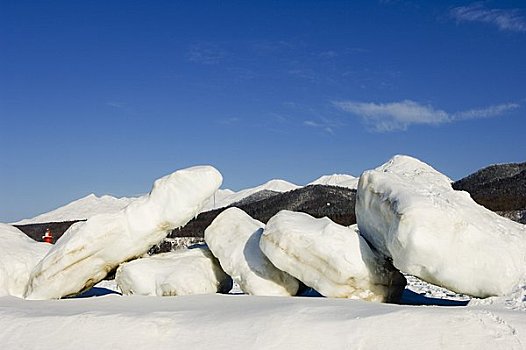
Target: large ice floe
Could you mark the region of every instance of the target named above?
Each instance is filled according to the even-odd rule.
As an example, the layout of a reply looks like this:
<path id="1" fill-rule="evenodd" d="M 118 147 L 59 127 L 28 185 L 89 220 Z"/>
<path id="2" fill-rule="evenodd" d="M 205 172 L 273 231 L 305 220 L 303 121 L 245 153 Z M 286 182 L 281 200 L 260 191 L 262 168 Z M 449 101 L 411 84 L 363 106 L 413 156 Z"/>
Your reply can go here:
<path id="1" fill-rule="evenodd" d="M 0 296 L 13 295 L 11 296 L 22 297 L 30 276 L 32 270 L 51 248 L 51 244 L 34 241 L 17 228 L 0 222 Z"/>
<path id="2" fill-rule="evenodd" d="M 238 284 L 243 292 L 253 295 L 282 296 L 288 296 L 297 294 L 299 285 L 298 281 L 287 273 L 276 268 L 261 251 L 259 243 L 265 225 L 259 221 L 252 218 L 240 209 L 235 207 L 222 211 L 205 231 L 205 241 L 213 253 L 219 260 L 223 268 Z"/>
<path id="3" fill-rule="evenodd" d="M 222 181 L 222 175 L 212 166 L 199 166 L 177 171 L 160 179 L 156 180 L 150 193 L 132 202 L 129 206 L 114 214 L 101 214 L 92 217 L 85 222 L 72 225 L 45 257 L 33 270 L 25 295 L 27 299 L 52 299 L 76 294 L 93 286 L 121 263 L 143 255 L 152 246 L 164 238 L 170 230 L 184 225 L 196 215 L 205 201 L 218 189 Z"/>
<path id="4" fill-rule="evenodd" d="M 467 192 L 452 190 L 450 179 L 423 162 L 409 156 L 396 156 L 377 169 L 364 172 L 360 179 L 357 192 L 356 213 L 358 226 L 362 235 L 378 250 L 391 259 L 395 267 L 404 272 L 459 293 L 480 297 L 503 295 L 511 292 L 526 272 L 526 226 L 508 220 L 475 203 Z"/>
<path id="5" fill-rule="evenodd" d="M 147 257 L 122 264 L 117 270 L 115 280 L 123 294 L 133 294 L 153 296 L 167 296 L 201 294 L 209 294 L 218 292 L 227 293 L 232 287 L 232 280 L 221 268 L 218 262 L 207 247 L 196 247 L 189 249 L 181 250 Z"/>
<path id="6" fill-rule="evenodd" d="M 362 237 L 357 232 L 356 226 L 347 227 L 336 224 L 326 217 L 317 219 L 305 213 L 286 211 L 281 211 L 269 220 L 260 241 L 260 248 L 275 266 L 297 278 L 323 295 L 329 297 L 336 297 L 360 299 L 372 301 L 396 301 L 400 298 L 406 283 L 405 279 L 401 273 L 393 268 L 391 264 L 381 255 L 376 254 Z"/>

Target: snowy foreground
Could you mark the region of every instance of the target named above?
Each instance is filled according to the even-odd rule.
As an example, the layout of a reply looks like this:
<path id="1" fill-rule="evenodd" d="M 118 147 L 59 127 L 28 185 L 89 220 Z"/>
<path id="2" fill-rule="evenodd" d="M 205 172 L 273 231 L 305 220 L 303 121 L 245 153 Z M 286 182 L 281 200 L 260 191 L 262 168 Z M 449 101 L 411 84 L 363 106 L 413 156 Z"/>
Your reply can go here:
<path id="1" fill-rule="evenodd" d="M 200 295 L 163 298 L 136 296 L 121 296 L 114 294 L 94 298 L 39 301 L 29 301 L 12 297 L 0 297 L 0 343 L 3 349 L 262 349 L 518 349 L 526 347 L 526 318 L 524 312 L 514 311 L 494 306 L 445 307 L 429 306 L 408 306 L 374 303 L 356 300 L 300 297 L 263 297 L 243 295 Z"/>

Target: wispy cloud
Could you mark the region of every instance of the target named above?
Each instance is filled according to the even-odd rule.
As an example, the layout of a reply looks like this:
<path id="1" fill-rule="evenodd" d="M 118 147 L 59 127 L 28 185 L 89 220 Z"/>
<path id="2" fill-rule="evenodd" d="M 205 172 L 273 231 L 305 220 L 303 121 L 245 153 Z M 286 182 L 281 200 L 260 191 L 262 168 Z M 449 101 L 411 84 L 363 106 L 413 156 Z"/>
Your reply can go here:
<path id="1" fill-rule="evenodd" d="M 335 106 L 342 110 L 362 117 L 367 125 L 371 125 L 377 131 L 384 131 L 405 130 L 410 124 L 433 124 L 435 125 L 451 121 L 449 115 L 445 111 L 436 109 L 429 105 L 422 105 L 410 100 L 405 100 L 400 102 L 386 103 L 354 102 L 355 101 L 334 102 Z"/>
<path id="2" fill-rule="evenodd" d="M 497 117 L 502 115 L 511 110 L 519 108 L 521 106 L 517 103 L 508 103 L 506 104 L 495 105 L 480 109 L 472 109 L 460 112 L 453 115 L 453 120 L 460 120 L 479 119 Z"/>
<path id="3" fill-rule="evenodd" d="M 493 9 L 487 8 L 481 3 L 476 2 L 467 6 L 456 7 L 450 10 L 450 15 L 459 22 L 479 22 L 491 24 L 496 26 L 501 30 L 505 31 L 526 32 L 526 20 L 520 9 Z"/>
<path id="4" fill-rule="evenodd" d="M 342 127 L 343 125 L 342 123 L 336 120 L 330 119 L 323 117 L 320 118 L 307 120 L 303 120 L 303 125 L 307 127 L 314 128 L 321 130 L 326 133 L 333 135 L 335 134 L 335 130 L 338 128 Z"/>
<path id="5" fill-rule="evenodd" d="M 227 52 L 217 44 L 209 43 L 199 43 L 191 46 L 188 51 L 186 57 L 191 62 L 210 65 L 217 64 L 224 60 L 227 55 Z"/>
<path id="6" fill-rule="evenodd" d="M 420 104 L 414 101 L 408 100 L 404 100 L 399 102 L 385 103 L 363 102 L 347 101 L 333 102 L 333 105 L 341 110 L 361 117 L 366 125 L 378 132 L 387 132 L 399 130 L 405 130 L 411 125 L 438 125 L 462 120 L 498 117 L 509 111 L 521 107 L 516 103 L 500 104 L 478 109 L 472 109 L 455 113 L 449 113 L 441 109 L 437 109 L 430 105 Z"/>

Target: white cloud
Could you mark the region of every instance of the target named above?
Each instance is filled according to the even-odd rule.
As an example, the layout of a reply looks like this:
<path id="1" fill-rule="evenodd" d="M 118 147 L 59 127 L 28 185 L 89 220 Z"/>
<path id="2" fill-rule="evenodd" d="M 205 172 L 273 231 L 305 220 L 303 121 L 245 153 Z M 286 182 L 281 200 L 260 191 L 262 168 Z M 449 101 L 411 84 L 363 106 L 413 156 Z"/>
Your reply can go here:
<path id="1" fill-rule="evenodd" d="M 404 100 L 399 102 L 385 103 L 363 102 L 347 101 L 333 102 L 334 106 L 344 111 L 361 117 L 367 125 L 377 132 L 386 132 L 400 130 L 405 130 L 411 125 L 438 125 L 462 120 L 488 118 L 500 116 L 509 111 L 520 107 L 519 104 L 513 103 L 494 105 L 485 108 L 477 109 L 472 109 L 455 113 L 449 113 L 441 109 L 437 109 L 430 105 L 425 105 L 409 100 Z"/>
<path id="2" fill-rule="evenodd" d="M 521 11 L 517 9 L 490 9 L 486 8 L 480 3 L 474 3 L 467 6 L 454 7 L 450 12 L 450 15 L 459 22 L 479 22 L 491 24 L 496 26 L 501 30 L 505 31 L 526 32 L 526 19 L 521 15 Z"/>
<path id="3" fill-rule="evenodd" d="M 334 102 L 335 106 L 342 110 L 362 117 L 367 124 L 372 126 L 377 131 L 384 131 L 405 130 L 410 124 L 433 124 L 435 125 L 451 121 L 449 115 L 444 111 L 435 109 L 431 106 L 427 105 L 422 105 L 410 100 L 405 100 L 400 102 L 386 103 L 369 103 L 349 101 L 339 102 Z"/>
<path id="4" fill-rule="evenodd" d="M 506 112 L 520 107 L 520 105 L 516 103 L 506 103 L 508 104 L 503 104 L 491 106 L 481 109 L 472 109 L 460 112 L 453 115 L 453 120 L 463 120 L 476 119 L 497 117 L 500 116 Z"/>

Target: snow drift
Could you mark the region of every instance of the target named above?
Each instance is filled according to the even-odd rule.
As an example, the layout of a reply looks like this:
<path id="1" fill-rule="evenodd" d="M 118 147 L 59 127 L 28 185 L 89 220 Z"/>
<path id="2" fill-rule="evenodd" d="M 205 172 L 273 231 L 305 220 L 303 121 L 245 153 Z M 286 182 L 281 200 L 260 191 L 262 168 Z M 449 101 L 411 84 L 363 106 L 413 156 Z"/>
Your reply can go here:
<path id="1" fill-rule="evenodd" d="M 221 174 L 212 166 L 200 166 L 177 171 L 156 181 L 150 194 L 140 197 L 118 213 L 96 215 L 84 223 L 77 223 L 71 226 L 47 255 L 33 270 L 25 295 L 29 299 L 46 299 L 57 298 L 76 294 L 91 287 L 121 263 L 143 255 L 152 246 L 164 238 L 170 230 L 184 225 L 198 213 L 203 204 L 218 188 L 222 181 Z"/>
<path id="2" fill-rule="evenodd" d="M 205 231 L 205 241 L 214 255 L 218 258 L 222 267 L 239 285 L 243 292 L 253 295 L 284 296 L 296 295 L 299 286 L 298 281 L 288 274 L 276 268 L 261 251 L 259 247 L 259 241 L 265 225 L 259 221 L 252 218 L 240 209 L 233 207 L 222 212 Z"/>
<path id="3" fill-rule="evenodd" d="M 227 293 L 232 287 L 232 280 L 221 268 L 218 262 L 207 247 L 197 247 L 174 252 L 166 253 L 135 260 L 121 265 L 117 270 L 115 280 L 123 294 L 134 294 L 152 296 L 167 296 L 201 294 L 209 294 L 218 292 Z"/>
<path id="4" fill-rule="evenodd" d="M 260 241 L 260 248 L 275 266 L 297 278 L 323 295 L 329 297 L 335 297 L 359 299 L 374 301 L 396 301 L 400 298 L 406 283 L 405 279 L 401 273 L 393 268 L 382 256 L 375 253 L 358 233 L 355 226 L 349 228 L 335 223 L 326 217 L 319 219 L 314 218 L 307 214 L 298 212 L 281 211 L 269 220 Z"/>
<path id="5" fill-rule="evenodd" d="M 374 170 L 364 172 L 360 179 L 357 192 L 356 215 L 361 234 L 379 251 L 392 259 L 394 266 L 402 271 L 416 276 L 428 282 L 443 286 L 453 291 L 480 297 L 508 294 L 526 272 L 526 233 L 525 226 L 504 218 L 475 203 L 467 192 L 452 190 L 450 179 L 423 162 L 407 156 L 396 156 L 387 163 Z"/>
<path id="6" fill-rule="evenodd" d="M 37 242 L 31 239 L 18 229 L 12 226 L 0 222 L 0 296 L 10 295 L 22 298 L 32 270 L 51 248 L 51 245 L 47 243 Z"/>
<path id="7" fill-rule="evenodd" d="M 363 302 L 359 300 L 347 300 L 323 298 L 293 298 L 211 294 L 165 298 L 130 296 L 125 298 L 114 294 L 95 298 L 72 299 L 65 301 L 28 301 L 9 297 L 0 298 L 0 342 L 3 350 L 35 349 L 44 350 L 71 349 L 110 349 L 114 350 L 149 349 L 235 350 L 240 349 L 304 350 L 369 349 L 414 350 L 457 349 L 496 350 L 523 350 L 526 343 L 526 318 L 522 312 L 480 306 L 474 307 L 417 307 Z"/>

